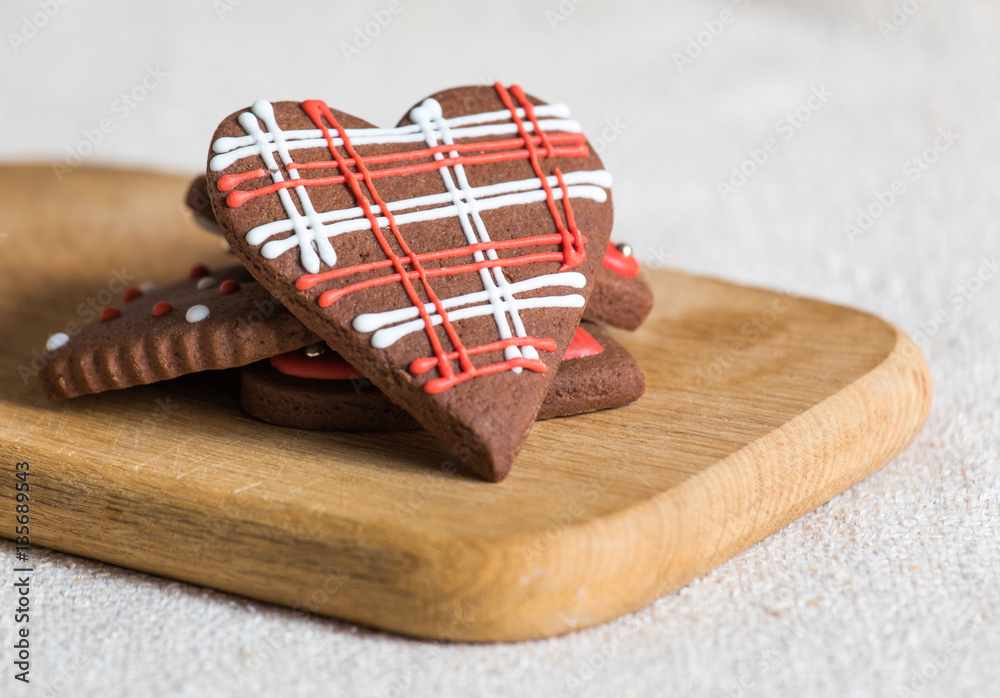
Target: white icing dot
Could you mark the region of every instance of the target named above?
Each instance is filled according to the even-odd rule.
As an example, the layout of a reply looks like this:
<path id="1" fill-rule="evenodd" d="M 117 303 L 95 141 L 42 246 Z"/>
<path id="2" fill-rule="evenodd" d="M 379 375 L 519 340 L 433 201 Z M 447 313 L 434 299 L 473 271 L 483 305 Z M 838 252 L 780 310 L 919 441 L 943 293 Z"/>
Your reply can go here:
<path id="1" fill-rule="evenodd" d="M 215 286 L 217 282 L 213 277 L 209 276 L 205 276 L 198 280 L 196 285 L 198 289 L 203 290 Z"/>
<path id="2" fill-rule="evenodd" d="M 190 307 L 187 311 L 185 317 L 189 323 L 195 323 L 207 318 L 210 314 L 209 308 L 204 305 L 198 304 Z"/>
<path id="3" fill-rule="evenodd" d="M 155 284 L 151 282 L 146 282 L 139 284 L 139 289 L 145 294 L 147 294 L 156 288 Z"/>
<path id="4" fill-rule="evenodd" d="M 70 338 L 66 333 L 60 332 L 54 334 L 49 337 L 45 345 L 47 351 L 52 352 L 66 344 Z"/>

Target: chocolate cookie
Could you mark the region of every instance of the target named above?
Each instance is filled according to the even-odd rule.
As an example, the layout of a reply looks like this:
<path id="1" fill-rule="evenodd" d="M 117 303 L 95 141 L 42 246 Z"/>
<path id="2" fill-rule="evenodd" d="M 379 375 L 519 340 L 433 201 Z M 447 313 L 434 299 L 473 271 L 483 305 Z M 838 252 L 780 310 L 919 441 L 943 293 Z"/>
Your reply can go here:
<path id="1" fill-rule="evenodd" d="M 192 214 L 195 221 L 206 230 L 217 235 L 222 235 L 218 222 L 215 218 L 207 188 L 207 176 L 199 175 L 192 180 L 185 195 L 185 204 Z"/>
<path id="2" fill-rule="evenodd" d="M 49 398 L 64 398 L 151 383 L 199 371 L 237 367 L 316 342 L 318 338 L 308 330 L 240 265 L 210 270 L 199 264 L 191 269 L 187 277 L 159 288 L 148 285 L 125 288 L 119 305 L 104 308 L 99 319 L 89 324 L 72 337 L 60 332 L 49 337 L 46 347 L 53 355 L 39 376 L 44 391 Z"/>
<path id="3" fill-rule="evenodd" d="M 242 369 L 242 405 L 247 412 L 264 421 L 281 426 L 305 429 L 368 432 L 394 432 L 420 429 L 419 423 L 404 410 L 394 404 L 369 381 L 332 350 L 320 344 L 249 365 Z M 644 377 L 632 356 L 597 326 L 585 322 L 577 330 L 538 414 L 538 420 L 566 416 L 622 406 L 638 399 L 644 392 Z"/>
<path id="4" fill-rule="evenodd" d="M 640 267 L 629 246 L 621 243 L 617 244 L 609 243 L 604 259 L 602 268 L 593 292 L 588 300 L 584 315 L 586 320 L 632 331 L 638 328 L 644 321 L 653 307 L 654 300 L 652 291 L 646 282 L 639 277 Z"/>
<path id="5" fill-rule="evenodd" d="M 650 287 L 639 276 L 640 266 L 629 245 L 610 243 L 598 274 L 593 291 L 584 310 L 583 319 L 623 329 L 634 330 L 640 326 L 652 309 L 653 297 Z M 208 231 L 221 235 L 221 230 L 215 218 L 207 190 L 207 178 L 202 174 L 191 182 L 186 197 L 186 204 L 192 212 L 194 219 Z"/>
<path id="6" fill-rule="evenodd" d="M 259 101 L 225 119 L 214 134 L 208 169 L 208 189 L 216 219 L 238 259 L 295 315 L 484 478 L 495 481 L 505 477 L 523 443 L 576 328 L 602 262 L 612 226 L 611 180 L 564 105 L 549 105 L 498 83 L 494 88 L 465 87 L 439 93 L 415 106 L 395 129 L 379 128 L 314 100 L 299 103 Z"/>

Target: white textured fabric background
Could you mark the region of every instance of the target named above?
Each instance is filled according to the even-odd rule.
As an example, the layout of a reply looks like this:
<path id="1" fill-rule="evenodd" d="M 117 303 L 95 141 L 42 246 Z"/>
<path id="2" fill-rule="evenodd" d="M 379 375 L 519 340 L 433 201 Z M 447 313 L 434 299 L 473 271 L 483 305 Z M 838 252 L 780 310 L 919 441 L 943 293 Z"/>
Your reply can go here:
<path id="1" fill-rule="evenodd" d="M 643 261 L 789 290 L 871 310 L 913 333 L 932 364 L 937 395 L 929 423 L 911 448 L 875 476 L 680 591 L 629 617 L 566 637 L 514 645 L 470 646 L 418 642 L 61 554 L 36 551 L 33 685 L 25 689 L 11 679 L 13 593 L 7 580 L 0 591 L 0 696 L 484 695 L 677 696 L 994 696 L 1000 679 L 1000 480 L 999 277 L 995 269 L 1000 251 L 1000 5 L 993 0 L 789 0 L 493 2 L 282 3 L 229 0 L 153 4 L 36 0 L 4 3 L 0 12 L 1 159 L 60 161 L 106 118 L 111 128 L 83 159 L 194 173 L 203 167 L 209 136 L 221 117 L 255 99 L 320 99 L 386 126 L 424 95 L 451 85 L 503 79 L 551 101 L 566 101 L 594 141 L 603 138 L 605 163 L 615 176 L 616 238 L 632 242 Z M 777 147 L 756 173 L 724 200 L 717 183 L 771 137 Z M 906 189 L 853 240 L 843 229 L 898 178 Z M 392 18 L 351 61 L 342 52 L 374 11 Z M 679 70 L 675 55 L 725 11 L 731 12 L 696 58 Z M 941 128 L 958 135 L 918 162 Z M 11 543 L 0 543 L 5 581 L 13 565 Z M 143 99 L 129 106 L 119 96 L 134 89 Z"/>

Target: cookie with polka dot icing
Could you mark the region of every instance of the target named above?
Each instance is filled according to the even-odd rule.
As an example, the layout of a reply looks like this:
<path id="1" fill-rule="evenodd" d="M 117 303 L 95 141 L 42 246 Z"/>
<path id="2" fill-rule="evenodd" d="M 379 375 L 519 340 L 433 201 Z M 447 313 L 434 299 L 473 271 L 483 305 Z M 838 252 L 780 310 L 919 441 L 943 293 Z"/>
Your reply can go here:
<path id="1" fill-rule="evenodd" d="M 629 245 L 622 243 L 610 243 L 595 282 L 594 289 L 584 310 L 583 319 L 627 330 L 636 330 L 647 317 L 653 306 L 653 295 L 649 286 L 640 276 L 640 266 Z M 200 175 L 191 182 L 184 200 L 196 222 L 210 232 L 221 235 L 221 230 L 215 217 L 208 194 L 206 175 Z"/>
<path id="2" fill-rule="evenodd" d="M 318 340 L 239 264 L 211 270 L 196 264 L 183 279 L 158 287 L 146 284 L 124 289 L 119 303 L 103 308 L 100 318 L 82 328 L 72 337 L 60 332 L 49 337 L 46 347 L 52 357 L 39 375 L 44 392 L 51 398 L 67 398 L 151 383 L 201 371 L 237 367 L 305 346 Z"/>
<path id="3" fill-rule="evenodd" d="M 357 370 L 327 346 L 320 343 L 246 366 L 241 370 L 241 401 L 245 410 L 257 418 L 276 425 L 302 429 L 359 432 L 392 432 L 418 430 L 420 425 L 409 413 L 394 404 Z M 624 406 L 640 398 L 644 391 L 644 377 L 633 356 L 598 326 L 584 322 L 578 329 L 551 384 L 536 419 L 546 419 L 580 414 Z"/>

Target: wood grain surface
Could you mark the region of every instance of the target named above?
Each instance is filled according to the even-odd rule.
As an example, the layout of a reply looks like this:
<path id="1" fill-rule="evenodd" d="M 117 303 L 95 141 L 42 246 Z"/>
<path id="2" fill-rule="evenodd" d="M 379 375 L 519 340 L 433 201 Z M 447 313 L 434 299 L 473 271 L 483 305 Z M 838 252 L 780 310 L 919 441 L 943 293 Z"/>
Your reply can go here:
<path id="1" fill-rule="evenodd" d="M 190 177 L 82 167 L 57 178 L 49 166 L 0 167 L 0 479 L 0 536 L 13 536 L 14 462 L 30 461 L 32 543 L 210 587 L 416 636 L 465 641 L 506 641 L 555 635 L 612 619 L 668 594 L 868 476 L 904 448 L 921 428 L 931 405 L 931 380 L 925 359 L 905 334 L 874 316 L 830 304 L 668 271 L 648 272 L 658 303 L 640 331 L 613 335 L 636 356 L 647 377 L 647 395 L 627 408 L 537 423 L 508 480 L 489 484 L 455 467 L 449 454 L 425 433 L 372 436 L 306 432 L 265 425 L 240 411 L 233 373 L 216 372 L 64 402 L 48 402 L 33 378 L 49 335 L 81 320 L 121 282 L 169 281 L 196 263 L 219 264 L 229 259 L 216 237 L 198 230 L 181 204 Z"/>

